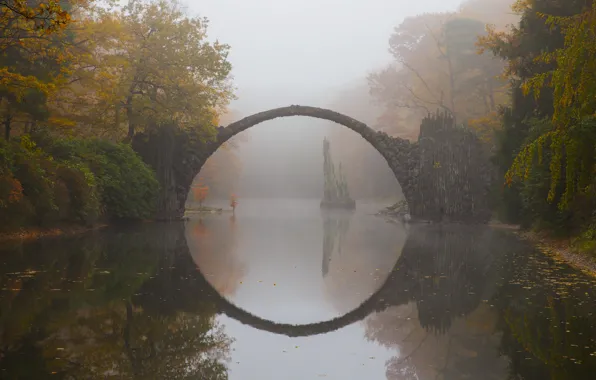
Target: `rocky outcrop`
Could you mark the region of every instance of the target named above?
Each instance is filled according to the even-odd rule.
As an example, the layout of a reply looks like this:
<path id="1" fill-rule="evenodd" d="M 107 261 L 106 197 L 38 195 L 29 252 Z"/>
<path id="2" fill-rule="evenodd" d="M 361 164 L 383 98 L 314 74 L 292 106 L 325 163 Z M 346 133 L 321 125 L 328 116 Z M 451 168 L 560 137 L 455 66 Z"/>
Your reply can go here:
<path id="1" fill-rule="evenodd" d="M 412 198 L 408 201 L 412 217 L 421 216 L 425 219 L 436 222 L 454 222 L 487 223 L 492 215 L 489 206 L 489 191 L 492 172 L 489 159 L 481 143 L 470 129 L 456 125 L 452 117 L 445 113 L 441 114 L 430 115 L 422 121 L 418 143 L 417 159 L 419 163 L 416 190 Z"/>

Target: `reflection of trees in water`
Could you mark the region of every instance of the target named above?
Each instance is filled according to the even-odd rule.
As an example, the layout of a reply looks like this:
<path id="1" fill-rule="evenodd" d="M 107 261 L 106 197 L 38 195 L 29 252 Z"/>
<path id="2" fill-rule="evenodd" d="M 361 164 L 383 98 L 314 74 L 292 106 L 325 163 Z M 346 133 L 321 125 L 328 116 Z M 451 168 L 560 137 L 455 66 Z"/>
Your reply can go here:
<path id="1" fill-rule="evenodd" d="M 329 270 L 329 266 L 334 252 L 337 252 L 338 256 L 341 256 L 342 246 L 346 234 L 349 229 L 350 220 L 352 215 L 352 212 L 341 213 L 339 214 L 332 211 L 323 211 L 322 215 L 323 219 L 323 227 L 324 231 L 323 244 L 322 275 L 326 276 Z"/>
<path id="2" fill-rule="evenodd" d="M 400 271 L 404 271 L 403 276 L 410 303 L 388 309 L 367 319 L 367 338 L 388 347 L 399 348 L 401 354 L 387 362 L 387 378 L 392 379 L 452 379 L 471 378 L 502 379 L 502 371 L 494 370 L 492 374 L 486 373 L 487 366 L 495 369 L 503 366 L 496 359 L 495 343 L 493 334 L 495 321 L 494 313 L 490 307 L 480 302 L 491 292 L 489 272 L 495 257 L 490 250 L 493 234 L 487 228 L 445 227 L 413 228 L 402 252 Z"/>
<path id="3" fill-rule="evenodd" d="M 195 262 L 216 290 L 222 295 L 229 296 L 234 294 L 245 274 L 246 266 L 237 255 L 236 243 L 237 239 L 235 216 L 231 214 L 229 218 L 218 217 L 207 219 L 192 219 L 187 222 L 186 231 L 186 238 L 192 256 Z"/>
<path id="4" fill-rule="evenodd" d="M 3 289 L 12 286 L 13 291 L 3 290 L 0 296 L 0 367 L 3 378 L 18 379 L 23 378 L 103 378 L 108 377 L 150 379 L 177 378 L 226 379 L 227 375 L 225 363 L 228 356 L 230 340 L 215 322 L 215 307 L 206 299 L 199 297 L 205 284 L 195 275 L 196 269 L 189 255 L 180 226 L 156 225 L 119 233 L 112 231 L 93 236 L 38 242 L 14 249 L 21 252 L 3 252 L 3 258 L 7 258 L 0 277 Z"/>
<path id="5" fill-rule="evenodd" d="M 423 328 L 439 333 L 445 333 L 450 327 L 455 318 L 469 314 L 477 307 L 483 295 L 488 273 L 494 258 L 490 249 L 490 231 L 480 229 L 467 229 L 462 227 L 451 229 L 438 229 L 421 234 L 414 231 L 404 247 L 404 256 L 407 274 L 416 284 L 410 291 L 410 298 L 416 302 L 418 311 L 418 318 Z"/>
<path id="6" fill-rule="evenodd" d="M 507 275 L 494 299 L 495 304 L 501 312 L 498 329 L 503 333 L 500 345 L 500 352 L 509 358 L 509 370 L 514 379 L 540 380 L 545 379 L 565 380 L 593 378 L 596 371 L 596 327 L 593 320 L 596 313 L 596 304 L 594 300 L 594 292 L 596 281 L 566 266 L 526 248 L 511 252 L 507 258 L 504 271 Z"/>
<path id="7" fill-rule="evenodd" d="M 366 337 L 388 347 L 399 349 L 399 355 L 386 362 L 387 379 L 460 379 L 464 378 L 541 380 L 545 379 L 564 380 L 592 378 L 596 370 L 596 328 L 593 323 L 596 306 L 593 300 L 594 281 L 535 252 L 532 248 L 501 232 L 471 228 L 454 230 L 440 228 L 433 231 L 413 232 L 404 249 L 403 256 L 404 284 L 411 300 L 409 304 L 393 307 L 366 319 Z"/>

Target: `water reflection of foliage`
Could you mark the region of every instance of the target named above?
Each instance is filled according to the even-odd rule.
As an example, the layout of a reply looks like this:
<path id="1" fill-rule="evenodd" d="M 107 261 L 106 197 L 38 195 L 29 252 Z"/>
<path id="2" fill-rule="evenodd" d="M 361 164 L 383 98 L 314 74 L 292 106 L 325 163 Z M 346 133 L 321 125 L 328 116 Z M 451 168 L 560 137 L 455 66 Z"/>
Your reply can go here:
<path id="1" fill-rule="evenodd" d="M 502 311 L 502 317 L 498 328 L 504 332 L 500 347 L 501 353 L 509 358 L 510 379 L 538 380 L 546 379 L 561 380 L 591 378 L 596 371 L 596 330 L 594 323 L 595 304 L 593 300 L 595 281 L 576 272 L 564 264 L 560 264 L 528 249 L 522 255 L 518 253 L 509 255 L 507 271 L 508 275 L 495 298 L 495 302 Z"/>
<path id="2" fill-rule="evenodd" d="M 494 236 L 493 232 L 485 228 L 439 227 L 437 228 L 414 228 L 403 249 L 402 260 L 403 281 L 410 303 L 393 307 L 366 320 L 367 338 L 391 348 L 399 349 L 400 355 L 389 360 L 386 364 L 387 379 L 451 379 L 472 378 L 501 379 L 499 368 L 504 366 L 496 359 L 495 345 L 499 342 L 494 335 L 496 316 L 493 310 L 481 301 L 491 292 L 490 269 L 495 260 L 490 244 Z M 487 364 L 495 369 L 492 374 L 486 374 Z"/>
<path id="3" fill-rule="evenodd" d="M 42 342 L 47 368 L 52 372 L 65 371 L 71 378 L 102 378 L 107 375 L 129 378 L 152 379 L 174 378 L 179 379 L 225 379 L 226 368 L 221 362 L 227 359 L 230 341 L 225 335 L 221 327 L 214 324 L 212 318 L 192 313 L 178 312 L 165 316 L 153 315 L 139 308 L 135 308 L 129 303 L 100 308 L 88 309 L 77 312 L 76 321 L 53 320 L 48 329 L 54 332 Z"/>
<path id="4" fill-rule="evenodd" d="M 56 241 L 41 241 L 30 245 L 18 246 L 3 254 L 4 263 L 0 277 L 3 291 L 0 296 L 0 367 L 7 378 L 44 378 L 53 374 L 51 378 L 103 378 L 108 377 L 153 379 L 178 378 L 227 379 L 225 362 L 228 357 L 230 340 L 215 322 L 215 306 L 200 297 L 202 281 L 193 275 L 196 270 L 188 252 L 181 229 L 162 225 L 158 228 L 145 227 L 139 230 L 103 233 L 99 235 Z"/>
<path id="5" fill-rule="evenodd" d="M 593 322 L 594 308 L 593 295 L 594 281 L 536 252 L 530 247 L 503 233 L 482 234 L 463 230 L 461 236 L 445 233 L 420 235 L 424 239 L 410 238 L 404 250 L 405 266 L 410 303 L 392 308 L 367 319 L 367 338 L 388 347 L 400 349 L 400 354 L 386 362 L 387 379 L 459 379 L 463 378 L 544 380 L 565 380 L 591 378 L 596 371 L 596 329 Z"/>
<path id="6" fill-rule="evenodd" d="M 186 237 L 191 254 L 195 262 L 219 294 L 226 296 L 233 295 L 245 274 L 246 266 L 237 255 L 236 244 L 237 231 L 235 215 L 231 215 L 227 221 L 223 218 L 218 217 L 211 219 L 192 219 L 187 222 L 186 231 Z"/>

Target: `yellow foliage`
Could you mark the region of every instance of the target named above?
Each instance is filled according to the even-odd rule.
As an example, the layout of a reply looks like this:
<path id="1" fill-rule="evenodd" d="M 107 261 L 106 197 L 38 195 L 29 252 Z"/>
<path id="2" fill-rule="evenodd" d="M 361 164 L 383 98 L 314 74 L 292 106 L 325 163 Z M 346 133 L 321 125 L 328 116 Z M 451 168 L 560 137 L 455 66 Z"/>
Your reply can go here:
<path id="1" fill-rule="evenodd" d="M 495 131 L 501 128 L 501 122 L 498 113 L 494 111 L 482 117 L 474 119 L 470 119 L 468 122 L 468 126 L 476 133 L 483 142 L 488 143 L 492 143 L 494 140 L 494 135 Z"/>
<path id="2" fill-rule="evenodd" d="M 511 10 L 516 13 L 518 14 L 522 14 L 525 10 L 531 7 L 531 0 L 516 0 L 511 6 Z"/>
<path id="3" fill-rule="evenodd" d="M 549 168 L 551 180 L 548 200 L 552 202 L 560 195 L 559 207 L 566 208 L 577 193 L 585 192 L 593 182 L 594 168 L 592 161 L 594 150 L 594 119 L 596 107 L 596 64 L 593 57 L 596 52 L 596 2 L 591 7 L 576 15 L 561 17 L 539 14 L 549 26 L 560 28 L 564 38 L 564 47 L 551 52 L 546 52 L 536 57 L 534 61 L 554 64 L 554 70 L 536 75 L 530 78 L 523 84 L 522 88 L 526 94 L 533 92 L 536 98 L 540 98 L 542 88 L 553 87 L 553 100 L 554 110 L 551 129 L 526 145 L 516 157 L 507 175 L 506 181 L 510 184 L 515 176 L 526 180 L 537 162 L 541 164 L 542 152 L 547 143 L 551 153 Z M 558 194 L 561 181 L 565 184 L 562 194 Z"/>
<path id="4" fill-rule="evenodd" d="M 45 94 L 49 94 L 56 87 L 54 83 L 45 83 L 32 75 L 23 75 L 10 71 L 8 67 L 0 67 L 0 88 L 6 89 L 15 96 L 18 101 L 25 95 L 28 90 L 37 90 Z"/>

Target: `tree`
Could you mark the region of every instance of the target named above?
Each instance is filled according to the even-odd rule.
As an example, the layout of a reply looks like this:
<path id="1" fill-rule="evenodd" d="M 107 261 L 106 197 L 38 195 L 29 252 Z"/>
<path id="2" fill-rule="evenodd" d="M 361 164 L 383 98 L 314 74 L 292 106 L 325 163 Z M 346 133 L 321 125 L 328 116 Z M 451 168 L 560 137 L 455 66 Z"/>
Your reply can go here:
<path id="1" fill-rule="evenodd" d="M 541 91 L 546 86 L 553 89 L 553 103 L 552 128 L 523 147 L 507 174 L 507 178 L 510 182 L 513 176 L 527 178 L 535 163 L 535 154 L 539 154 L 538 163 L 542 161 L 542 151 L 548 143 L 552 152 L 550 163 L 550 189 L 547 200 L 553 201 L 561 190 L 560 181 L 565 181 L 560 200 L 562 207 L 566 207 L 576 194 L 593 191 L 595 168 L 594 148 L 596 144 L 596 121 L 593 116 L 596 109 L 596 79 L 594 75 L 596 64 L 592 58 L 596 50 L 596 2 L 592 7 L 579 14 L 570 16 L 552 16 L 541 14 L 549 26 L 560 29 L 565 39 L 563 47 L 551 52 L 542 53 L 536 60 L 556 64 L 554 70 L 536 74 L 521 85 L 526 95 L 532 90 L 536 98 L 540 98 Z"/>
<path id="2" fill-rule="evenodd" d="M 450 14 L 442 13 L 426 14 L 414 17 L 408 18 L 397 27 L 389 40 L 390 51 L 396 60 L 393 64 L 382 70 L 369 76 L 371 94 L 389 109 L 400 109 L 405 111 L 400 112 L 395 124 L 412 123 L 408 128 L 416 130 L 419 126 L 419 121 L 426 114 L 437 108 L 445 109 L 452 112 L 446 103 L 444 89 L 437 82 L 441 80 L 442 65 L 437 65 L 437 47 L 433 37 L 441 28 L 443 24 Z"/>
<path id="3" fill-rule="evenodd" d="M 186 17 L 176 0 L 160 0 L 150 1 L 132 0 L 122 9 L 102 15 L 101 22 L 111 22 L 115 19 L 119 34 L 113 38 L 106 39 L 105 43 L 97 48 L 103 62 L 108 64 L 107 75 L 111 77 L 109 82 L 111 99 L 105 99 L 102 105 L 115 117 L 113 123 L 118 127 L 122 121 L 127 125 L 127 135 L 130 140 L 140 128 L 163 123 L 175 123 L 180 129 L 195 130 L 208 134 L 213 133 L 218 111 L 232 97 L 228 77 L 232 65 L 227 61 L 228 46 L 218 42 L 212 43 L 206 42 L 208 21 L 204 18 Z"/>
<path id="4" fill-rule="evenodd" d="M 48 118 L 47 98 L 68 74 L 69 62 L 72 58 L 72 52 L 68 36 L 65 31 L 72 21 L 66 6 L 53 1 L 48 2 L 15 0 L 2 0 L 0 4 L 0 104 L 5 132 L 4 137 L 9 138 L 13 123 L 44 120 Z"/>
<path id="5" fill-rule="evenodd" d="M 505 75 L 509 78 L 511 89 L 511 103 L 501 111 L 502 129 L 499 133 L 495 161 L 499 167 L 500 174 L 506 177 L 507 186 L 501 192 L 501 212 L 506 221 L 533 224 L 559 220 L 554 229 L 567 230 L 573 227 L 566 210 L 557 210 L 557 204 L 566 208 L 577 183 L 577 167 L 571 164 L 569 173 L 563 174 L 566 170 L 567 155 L 563 154 L 560 133 L 554 116 L 557 96 L 547 80 L 553 72 L 567 73 L 568 85 L 574 86 L 573 77 L 580 70 L 581 64 L 573 68 L 575 60 L 571 51 L 559 50 L 572 45 L 573 31 L 567 38 L 563 27 L 554 27 L 544 15 L 552 16 L 551 21 L 561 20 L 586 11 L 586 2 L 582 0 L 572 0 L 562 3 L 556 0 L 519 0 L 512 9 L 520 15 L 520 23 L 506 31 L 498 31 L 493 28 L 480 41 L 481 45 L 506 61 Z M 550 174 L 541 169 L 541 161 L 535 154 L 544 152 L 545 162 L 550 162 Z M 570 64 L 559 70 L 556 56 L 563 58 L 566 53 L 572 54 L 566 62 Z M 576 130 L 589 131 L 591 122 L 587 120 L 577 125 Z M 588 22 L 579 24 L 576 30 L 588 32 L 590 28 Z M 589 142 L 585 135 L 577 141 Z M 577 88 L 567 87 L 573 94 Z M 582 150 L 573 148 L 569 152 L 578 152 Z M 590 209 L 584 205 L 583 212 Z M 530 87 L 534 93 L 528 94 Z M 572 162 L 580 162 L 570 157 Z M 590 17 L 580 16 L 586 20 Z M 566 99 L 560 95 L 559 100 Z M 528 165 L 531 161 L 536 165 Z M 574 50 L 586 52 L 589 50 Z M 575 40 L 581 42 L 581 38 Z"/>
<path id="6" fill-rule="evenodd" d="M 209 192 L 209 187 L 201 184 L 200 182 L 192 187 L 193 197 L 195 201 L 199 202 L 199 207 L 202 207 L 202 203 L 206 198 Z M 201 179 L 198 180 L 201 181 Z"/>
<path id="7" fill-rule="evenodd" d="M 504 101 L 504 81 L 498 77 L 504 64 L 488 54 L 477 54 L 476 41 L 479 35 L 485 34 L 483 22 L 454 13 L 439 13 L 437 14 L 426 14 L 407 19 L 397 28 L 389 40 L 390 50 L 396 61 L 387 68 L 369 76 L 372 95 L 386 106 L 385 114 L 382 118 L 400 126 L 401 130 L 418 130 L 420 121 L 425 115 L 438 109 L 448 112 L 462 122 L 472 119 L 484 117 L 488 114 L 495 111 L 498 104 Z"/>

